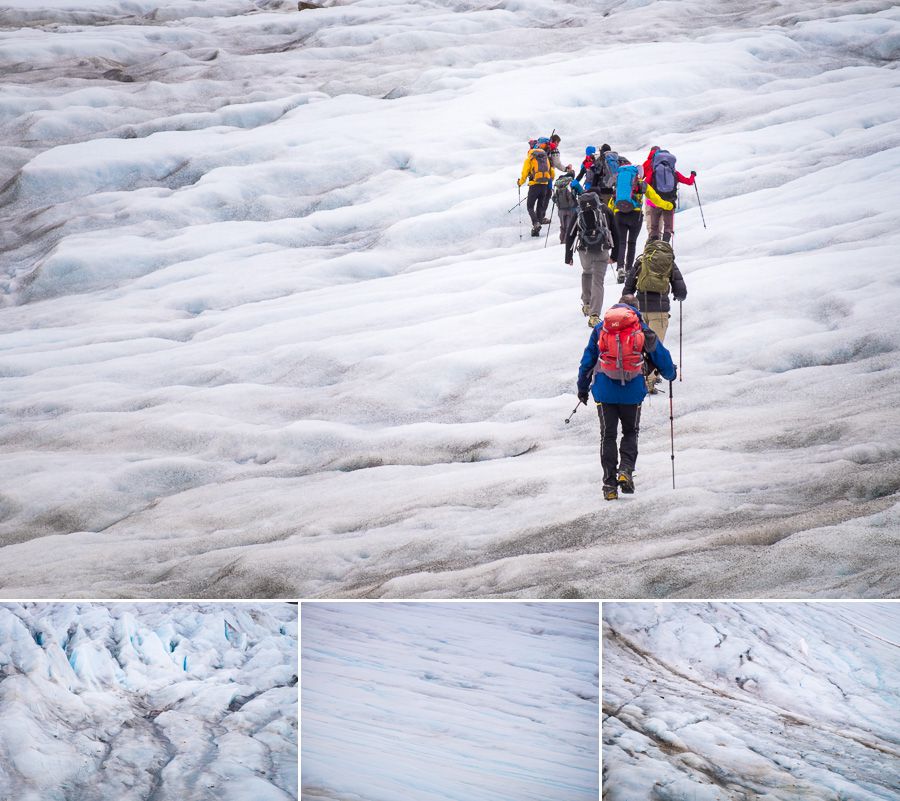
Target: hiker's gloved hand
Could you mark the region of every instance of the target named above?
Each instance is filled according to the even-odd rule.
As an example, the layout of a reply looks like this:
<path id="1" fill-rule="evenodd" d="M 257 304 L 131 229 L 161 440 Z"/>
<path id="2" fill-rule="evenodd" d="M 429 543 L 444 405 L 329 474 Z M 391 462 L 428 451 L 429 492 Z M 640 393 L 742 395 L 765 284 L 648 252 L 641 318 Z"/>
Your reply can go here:
<path id="1" fill-rule="evenodd" d="M 520 187 L 523 185 L 524 182 L 521 178 L 517 180 L 517 186 Z"/>
<path id="2" fill-rule="evenodd" d="M 690 174 L 692 178 L 695 177 L 697 173 L 695 171 L 690 171 L 692 172 Z"/>
<path id="3" fill-rule="evenodd" d="M 578 400 L 583 404 L 587 405 L 589 395 L 587 391 L 583 392 L 579 392 L 578 396 Z"/>

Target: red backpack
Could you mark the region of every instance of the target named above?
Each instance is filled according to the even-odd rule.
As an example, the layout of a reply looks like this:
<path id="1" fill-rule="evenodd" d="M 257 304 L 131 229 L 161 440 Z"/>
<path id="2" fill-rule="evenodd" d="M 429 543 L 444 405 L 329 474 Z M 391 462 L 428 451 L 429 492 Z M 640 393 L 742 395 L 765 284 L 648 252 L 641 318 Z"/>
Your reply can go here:
<path id="1" fill-rule="evenodd" d="M 598 338 L 600 356 L 596 369 L 613 380 L 617 380 L 624 384 L 636 377 L 642 375 L 644 361 L 643 356 L 644 336 L 638 314 L 632 309 L 625 306 L 615 306 L 607 310 Z"/>

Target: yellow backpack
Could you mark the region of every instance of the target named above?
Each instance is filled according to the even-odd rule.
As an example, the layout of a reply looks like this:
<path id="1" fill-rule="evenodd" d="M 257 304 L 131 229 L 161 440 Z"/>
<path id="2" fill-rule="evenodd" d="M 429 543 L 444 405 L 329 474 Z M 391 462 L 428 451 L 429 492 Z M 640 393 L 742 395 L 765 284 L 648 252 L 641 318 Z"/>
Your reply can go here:
<path id="1" fill-rule="evenodd" d="M 530 151 L 529 155 L 532 161 L 532 165 L 530 173 L 530 179 L 531 183 L 549 183 L 552 178 L 551 168 L 548 155 L 546 151 L 540 148 L 535 148 Z"/>

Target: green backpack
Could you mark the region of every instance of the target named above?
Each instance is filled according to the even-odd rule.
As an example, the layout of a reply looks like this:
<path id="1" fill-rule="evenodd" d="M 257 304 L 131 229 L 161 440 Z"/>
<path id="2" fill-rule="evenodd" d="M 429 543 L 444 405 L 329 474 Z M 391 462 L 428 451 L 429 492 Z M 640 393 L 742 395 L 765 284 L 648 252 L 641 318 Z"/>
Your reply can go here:
<path id="1" fill-rule="evenodd" d="M 674 252 L 670 244 L 661 240 L 654 240 L 646 243 L 641 259 L 641 265 L 635 286 L 639 292 L 650 292 L 662 294 L 668 294 L 674 266 Z"/>

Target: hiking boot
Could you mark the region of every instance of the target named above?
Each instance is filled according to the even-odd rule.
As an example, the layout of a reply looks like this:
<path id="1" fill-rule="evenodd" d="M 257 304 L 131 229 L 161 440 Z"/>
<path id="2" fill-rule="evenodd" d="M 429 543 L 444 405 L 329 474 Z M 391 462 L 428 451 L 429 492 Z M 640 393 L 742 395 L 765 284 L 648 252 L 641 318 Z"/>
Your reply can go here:
<path id="1" fill-rule="evenodd" d="M 617 283 L 624 284 L 626 277 L 624 269 L 617 269 Z"/>
<path id="2" fill-rule="evenodd" d="M 539 237 L 540 235 L 540 230 L 541 226 L 540 224 L 536 224 L 532 226 L 531 232 L 531 236 L 534 237 Z"/>
<path id="3" fill-rule="evenodd" d="M 617 478 L 618 485 L 624 494 L 634 494 L 634 484 L 630 470 L 619 470 Z"/>
<path id="4" fill-rule="evenodd" d="M 618 489 L 616 485 L 611 486 L 603 485 L 603 496 L 605 500 L 609 501 L 614 500 L 618 498 Z"/>
<path id="5" fill-rule="evenodd" d="M 588 323 L 589 327 L 593 329 L 597 325 L 600 323 L 601 319 L 599 315 L 593 314 L 588 317 Z"/>
<path id="6" fill-rule="evenodd" d="M 547 225 L 551 223 L 550 219 L 545 217 L 546 218 L 543 218 L 541 222 L 543 225 Z"/>
<path id="7" fill-rule="evenodd" d="M 581 311 L 582 309 L 582 314 L 586 317 L 590 315 L 590 308 L 588 304 L 582 304 Z"/>

